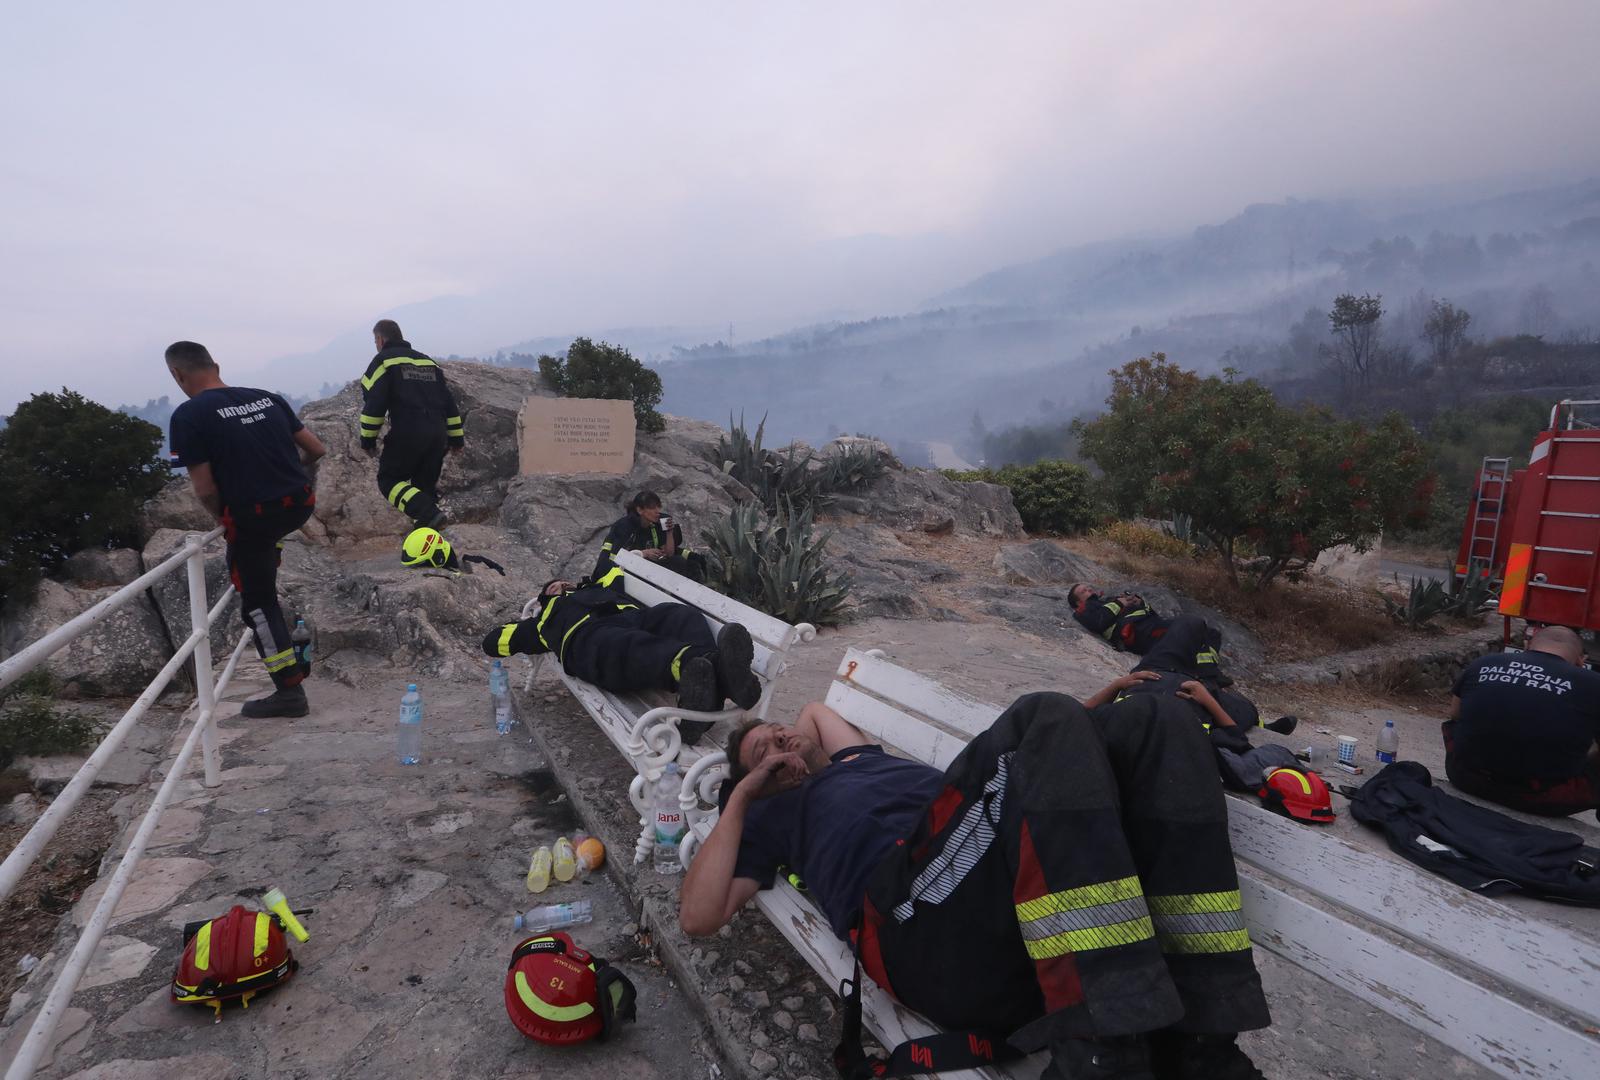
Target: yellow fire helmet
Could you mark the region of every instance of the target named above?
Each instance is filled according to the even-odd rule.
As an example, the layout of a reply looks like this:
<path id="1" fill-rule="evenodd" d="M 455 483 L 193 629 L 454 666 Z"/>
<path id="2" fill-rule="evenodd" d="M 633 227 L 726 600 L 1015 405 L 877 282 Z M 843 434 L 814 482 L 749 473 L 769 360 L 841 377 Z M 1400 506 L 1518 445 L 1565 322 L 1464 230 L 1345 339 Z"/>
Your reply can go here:
<path id="1" fill-rule="evenodd" d="M 402 546 L 402 563 L 408 567 L 422 567 L 429 566 L 443 568 L 450 562 L 453 553 L 451 543 L 440 533 L 431 527 L 421 527 L 412 531 L 405 539 Z"/>

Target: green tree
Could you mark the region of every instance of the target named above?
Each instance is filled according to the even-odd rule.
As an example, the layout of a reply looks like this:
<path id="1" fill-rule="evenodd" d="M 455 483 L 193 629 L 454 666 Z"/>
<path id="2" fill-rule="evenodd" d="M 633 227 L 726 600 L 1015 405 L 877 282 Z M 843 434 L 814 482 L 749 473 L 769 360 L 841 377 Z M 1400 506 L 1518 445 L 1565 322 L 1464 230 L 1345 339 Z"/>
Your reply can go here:
<path id="1" fill-rule="evenodd" d="M 1337 297 L 1328 316 L 1331 333 L 1338 343 L 1331 353 L 1347 382 L 1363 385 L 1368 381 L 1378 342 L 1378 325 L 1383 313 L 1382 296 L 1342 294 Z"/>
<path id="2" fill-rule="evenodd" d="M 538 358 L 539 369 L 547 384 L 566 397 L 633 401 L 638 429 L 656 434 L 664 429 L 664 419 L 657 410 L 663 391 L 661 379 L 657 373 L 636 359 L 624 348 L 604 342 L 597 344 L 584 337 L 577 337 L 569 347 L 564 358 L 545 355 Z"/>
<path id="3" fill-rule="evenodd" d="M 1469 312 L 1444 300 L 1435 300 L 1424 323 L 1423 334 L 1429 344 L 1430 360 L 1437 369 L 1444 370 L 1451 366 L 1465 345 L 1467 329 L 1471 322 L 1471 316 Z"/>
<path id="4" fill-rule="evenodd" d="M 0 596 L 29 596 L 42 574 L 55 570 L 71 553 L 91 547 L 128 545 L 136 542 L 138 514 L 144 502 L 161 490 L 171 473 L 157 455 L 164 439 L 161 430 L 150 423 L 113 411 L 64 388 L 60 394 L 40 393 L 19 405 L 0 435 L 0 471 L 9 486 L 7 511 L 0 527 Z"/>
<path id="5" fill-rule="evenodd" d="M 1322 410 L 1284 408 L 1266 387 L 1233 373 L 1202 378 L 1171 363 L 1159 352 L 1111 373 L 1113 386 L 1104 415 L 1078 426 L 1081 450 L 1103 470 L 1107 494 L 1122 513 L 1187 514 L 1195 530 L 1218 553 L 1232 581 L 1239 584 L 1240 558 L 1247 547 L 1259 556 L 1252 563 L 1254 586 L 1263 588 L 1286 569 L 1304 566 L 1325 548 L 1350 543 L 1363 551 L 1384 528 L 1425 512 L 1431 484 L 1424 447 L 1414 431 L 1395 413 L 1371 425 L 1338 420 Z"/>

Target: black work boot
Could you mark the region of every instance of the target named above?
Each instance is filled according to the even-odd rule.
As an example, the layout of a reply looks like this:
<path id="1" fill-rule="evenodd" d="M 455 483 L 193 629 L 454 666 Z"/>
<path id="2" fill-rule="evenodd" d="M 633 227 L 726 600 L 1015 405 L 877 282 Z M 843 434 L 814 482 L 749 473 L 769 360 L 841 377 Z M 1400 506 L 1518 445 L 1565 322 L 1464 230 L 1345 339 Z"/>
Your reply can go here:
<path id="1" fill-rule="evenodd" d="M 762 692 L 760 682 L 751 669 L 754 657 L 752 637 L 742 625 L 731 623 L 725 625 L 717 635 L 716 671 L 723 695 L 742 709 L 750 709 L 758 703 Z"/>
<path id="2" fill-rule="evenodd" d="M 717 672 L 710 660 L 702 656 L 685 659 L 681 664 L 677 690 L 679 707 L 691 712 L 720 712 L 723 700 L 718 688 Z M 684 722 L 680 720 L 680 735 L 684 732 Z"/>
<path id="3" fill-rule="evenodd" d="M 1156 1080 L 1156 1074 L 1151 1071 L 1150 1049 L 1146 1035 L 1135 1035 L 1101 1039 L 1068 1039 L 1050 1042 L 1051 1061 L 1041 1075 L 1040 1080 Z"/>
<path id="4" fill-rule="evenodd" d="M 1235 1034 L 1186 1034 L 1168 1030 L 1156 1033 L 1150 1037 L 1151 1057 L 1156 1080 L 1267 1080 L 1237 1045 Z"/>
<path id="5" fill-rule="evenodd" d="M 714 725 L 714 721 L 701 721 L 689 720 L 679 718 L 678 729 L 682 745 L 695 745 Z"/>
<path id="6" fill-rule="evenodd" d="M 1297 716 L 1290 715 L 1281 717 L 1274 721 L 1261 723 L 1260 727 L 1285 735 L 1291 734 L 1296 728 L 1298 724 Z"/>
<path id="7" fill-rule="evenodd" d="M 244 702 L 239 715 L 248 718 L 305 717 L 309 711 L 307 696 L 302 685 L 296 685 L 289 688 L 276 690 L 269 695 Z"/>

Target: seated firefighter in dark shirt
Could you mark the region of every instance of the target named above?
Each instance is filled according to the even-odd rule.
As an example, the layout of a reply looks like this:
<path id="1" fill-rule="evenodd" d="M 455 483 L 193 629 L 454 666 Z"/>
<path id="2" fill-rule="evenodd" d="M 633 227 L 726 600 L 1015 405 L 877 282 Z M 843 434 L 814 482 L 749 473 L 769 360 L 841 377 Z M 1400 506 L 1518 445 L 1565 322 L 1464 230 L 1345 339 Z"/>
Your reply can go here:
<path id="1" fill-rule="evenodd" d="M 680 924 L 692 936 L 715 933 L 784 868 L 798 875 L 840 939 L 856 941 L 865 972 L 895 998 L 947 1028 L 976 1032 L 1029 1052 L 1048 1047 L 1053 1057 L 1045 1078 L 1261 1078 L 1235 1042 L 1235 1033 L 1271 1023 L 1242 917 L 1224 804 L 1205 735 L 1176 698 L 1144 694 L 1090 709 L 1063 694 L 1039 693 L 1021 697 L 943 771 L 888 755 L 826 705 L 808 704 L 793 727 L 771 723 L 745 724 L 731 737 L 721 816 L 690 866 L 681 894 Z M 1094 698 L 1106 700 L 1138 679 L 1129 674 Z"/>
<path id="2" fill-rule="evenodd" d="M 1449 720 L 1443 724 L 1448 779 L 1458 789 L 1524 812 L 1560 817 L 1600 807 L 1600 673 L 1581 667 L 1585 654 L 1580 637 L 1565 627 L 1547 627 L 1536 632 L 1525 652 L 1490 654 L 1467 665 L 1455 682 Z"/>
<path id="3" fill-rule="evenodd" d="M 645 490 L 640 492 L 629 502 L 626 514 L 612 525 L 601 547 L 592 577 L 597 580 L 614 567 L 614 555 L 619 551 L 632 550 L 674 572 L 698 582 L 705 581 L 705 561 L 703 556 L 684 548 L 681 527 L 663 516 L 662 501 L 654 491 Z"/>
<path id="4" fill-rule="evenodd" d="M 567 674 L 605 690 L 622 693 L 649 690 L 676 691 L 680 707 L 690 712 L 716 712 L 730 699 L 741 709 L 753 708 L 761 699 L 761 686 L 752 669 L 753 642 L 745 627 L 730 622 L 714 636 L 704 614 L 684 604 L 662 603 L 647 607 L 632 600 L 623 589 L 624 572 L 616 567 L 597 580 L 576 583 L 553 579 L 540 590 L 540 606 L 530 618 L 496 627 L 483 640 L 484 651 L 491 656 L 554 654 Z M 678 729 L 686 743 L 700 738 L 712 722 L 681 720 Z"/>

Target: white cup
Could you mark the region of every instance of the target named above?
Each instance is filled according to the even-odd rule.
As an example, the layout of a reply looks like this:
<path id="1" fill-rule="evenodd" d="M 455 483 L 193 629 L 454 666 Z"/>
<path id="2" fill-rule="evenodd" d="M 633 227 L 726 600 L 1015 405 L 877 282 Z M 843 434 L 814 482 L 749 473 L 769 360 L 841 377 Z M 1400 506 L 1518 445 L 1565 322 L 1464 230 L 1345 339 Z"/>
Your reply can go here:
<path id="1" fill-rule="evenodd" d="M 1338 736 L 1338 760 L 1343 763 L 1354 765 L 1356 760 L 1356 754 L 1357 738 L 1350 736 Z"/>

